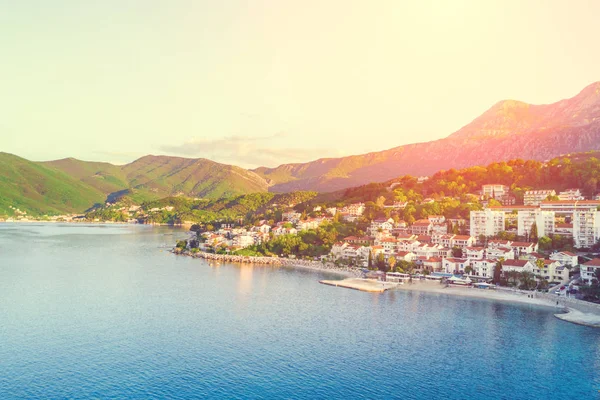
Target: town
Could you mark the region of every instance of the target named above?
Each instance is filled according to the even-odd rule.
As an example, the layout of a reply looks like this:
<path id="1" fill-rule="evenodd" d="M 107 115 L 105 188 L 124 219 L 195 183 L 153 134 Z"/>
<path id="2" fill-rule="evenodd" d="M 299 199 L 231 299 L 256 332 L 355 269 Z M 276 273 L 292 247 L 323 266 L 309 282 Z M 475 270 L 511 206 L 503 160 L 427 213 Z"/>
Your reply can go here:
<path id="1" fill-rule="evenodd" d="M 523 205 L 516 205 L 506 185 L 483 185 L 479 194 L 484 209 L 470 211 L 470 218 L 447 218 L 442 215 L 430 215 L 409 224 L 396 216 L 371 219 L 363 235 L 351 235 L 333 243 L 329 253 L 316 257 L 303 257 L 323 262 L 370 271 L 367 275 L 381 280 L 408 279 L 414 275 L 434 279 L 462 276 L 456 283 L 494 283 L 530 289 L 546 290 L 555 287 L 564 294 L 580 285 L 596 284 L 600 275 L 600 259 L 585 256 L 595 249 L 600 238 L 600 199 L 585 200 L 577 188 L 557 193 L 551 190 L 533 190 L 525 192 Z M 198 251 L 226 254 L 253 255 L 243 249 L 253 248 L 285 236 L 294 236 L 326 226 L 334 220 L 349 224 L 365 220 L 365 203 L 355 203 L 338 208 L 315 207 L 311 214 L 316 216 L 303 219 L 300 212 L 289 210 L 282 214 L 282 220 L 271 225 L 264 219 L 251 226 L 239 226 L 235 224 L 221 224 L 219 228 L 196 229 L 198 240 L 189 244 Z M 407 204 L 395 204 L 389 207 L 400 209 Z M 302 257 L 296 254 L 287 254 L 289 258 Z"/>

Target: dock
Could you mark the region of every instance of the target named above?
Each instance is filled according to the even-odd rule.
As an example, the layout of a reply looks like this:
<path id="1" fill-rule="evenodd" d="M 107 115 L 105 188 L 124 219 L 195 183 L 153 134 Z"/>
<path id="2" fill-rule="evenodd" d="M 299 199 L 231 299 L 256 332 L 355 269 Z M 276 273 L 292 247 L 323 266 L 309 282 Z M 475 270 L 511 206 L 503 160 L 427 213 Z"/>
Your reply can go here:
<path id="1" fill-rule="evenodd" d="M 373 280 L 370 279 L 352 278 L 341 280 L 323 280 L 319 281 L 319 283 L 327 285 L 346 288 L 368 292 L 380 293 L 392 288 L 394 288 L 398 285 L 396 283 L 392 283 Z"/>

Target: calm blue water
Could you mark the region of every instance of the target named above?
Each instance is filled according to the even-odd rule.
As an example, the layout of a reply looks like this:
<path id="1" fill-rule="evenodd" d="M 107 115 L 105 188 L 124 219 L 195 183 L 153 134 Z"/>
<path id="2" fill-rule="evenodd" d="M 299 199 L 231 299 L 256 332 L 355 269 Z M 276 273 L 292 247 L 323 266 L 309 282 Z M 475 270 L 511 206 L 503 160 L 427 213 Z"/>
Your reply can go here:
<path id="1" fill-rule="evenodd" d="M 226 265 L 213 268 L 202 261 L 173 255 L 162 249 L 186 233 L 166 228 L 115 226 L 0 225 L 0 399 L 23 398 L 283 398 L 306 399 L 324 398 L 481 399 L 597 399 L 600 386 L 600 331 L 559 321 L 547 309 L 431 294 L 396 292 L 372 294 L 321 285 L 316 281 L 324 275 L 289 269 Z"/>

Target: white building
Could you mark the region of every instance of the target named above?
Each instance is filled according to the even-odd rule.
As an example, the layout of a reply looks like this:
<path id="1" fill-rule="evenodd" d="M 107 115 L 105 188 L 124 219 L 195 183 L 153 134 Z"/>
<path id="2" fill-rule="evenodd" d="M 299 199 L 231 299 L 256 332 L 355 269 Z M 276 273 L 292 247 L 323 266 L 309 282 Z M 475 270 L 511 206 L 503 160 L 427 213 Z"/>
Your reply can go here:
<path id="1" fill-rule="evenodd" d="M 254 245 L 255 243 L 254 237 L 253 237 L 249 235 L 238 235 L 233 238 L 233 247 L 240 248 L 245 248 Z"/>
<path id="2" fill-rule="evenodd" d="M 530 190 L 525 192 L 524 197 L 524 205 L 539 205 L 540 203 L 548 198 L 548 196 L 555 196 L 556 192 L 553 190 Z"/>
<path id="3" fill-rule="evenodd" d="M 486 259 L 477 260 L 471 260 L 471 265 L 473 269 L 473 274 L 480 277 L 493 278 L 496 262 L 497 261 Z"/>
<path id="4" fill-rule="evenodd" d="M 550 255 L 550 260 L 557 261 L 561 265 L 575 266 L 578 265 L 578 258 L 576 254 L 567 251 L 563 251 L 561 252 L 556 252 Z"/>
<path id="5" fill-rule="evenodd" d="M 537 208 L 535 209 L 518 211 L 517 223 L 518 221 L 517 230 L 518 236 L 526 236 L 530 234 L 533 224 L 536 223 L 538 237 L 548 236 L 554 233 L 555 227 L 555 213 L 552 211 L 543 211 Z"/>
<path id="6" fill-rule="evenodd" d="M 595 210 L 593 211 L 577 211 L 573 213 L 573 234 L 574 246 L 578 248 L 589 248 L 595 244 L 600 237 L 600 213 Z"/>
<path id="7" fill-rule="evenodd" d="M 600 205 L 600 200 L 584 200 L 578 201 L 566 200 L 564 201 L 544 201 L 540 203 L 540 208 L 545 211 L 553 211 L 557 214 L 561 214 L 565 215 L 572 214 L 576 211 L 593 211 L 597 209 Z"/>
<path id="8" fill-rule="evenodd" d="M 596 258 L 589 261 L 584 264 L 580 266 L 580 271 L 581 279 L 587 284 L 591 284 L 593 280 L 597 280 L 598 279 L 595 273 L 596 270 L 600 269 L 600 258 Z"/>
<path id="9" fill-rule="evenodd" d="M 477 238 L 481 235 L 488 236 L 494 236 L 505 229 L 505 212 L 488 209 L 481 211 L 470 211 L 470 236 Z"/>
<path id="10" fill-rule="evenodd" d="M 482 186 L 482 195 L 495 199 L 502 198 L 507 195 L 509 190 L 508 186 L 500 184 L 487 184 Z"/>
<path id="11" fill-rule="evenodd" d="M 584 198 L 578 188 L 573 188 L 575 189 L 568 189 L 559 193 L 558 196 L 559 200 L 563 201 L 568 200 L 584 200 Z"/>

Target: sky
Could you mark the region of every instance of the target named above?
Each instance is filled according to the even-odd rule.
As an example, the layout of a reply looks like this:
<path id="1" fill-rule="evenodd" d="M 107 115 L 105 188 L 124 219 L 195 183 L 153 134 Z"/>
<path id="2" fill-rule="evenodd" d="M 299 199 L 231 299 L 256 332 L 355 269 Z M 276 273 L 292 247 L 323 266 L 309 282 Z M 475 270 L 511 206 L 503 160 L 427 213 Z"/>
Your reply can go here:
<path id="1" fill-rule="evenodd" d="M 509 0 L 389 1 L 320 0 L 290 1 L 193 0 L 13 1 L 0 1 L 0 150 L 38 161 L 70 157 L 123 164 L 150 153 L 203 158 L 248 167 L 267 166 L 383 150 L 401 145 L 443 138 L 463 127 L 499 100 L 514 99 L 541 105 L 573 96 L 592 82 L 600 81 L 600 53 L 598 49 L 600 1 Z"/>

